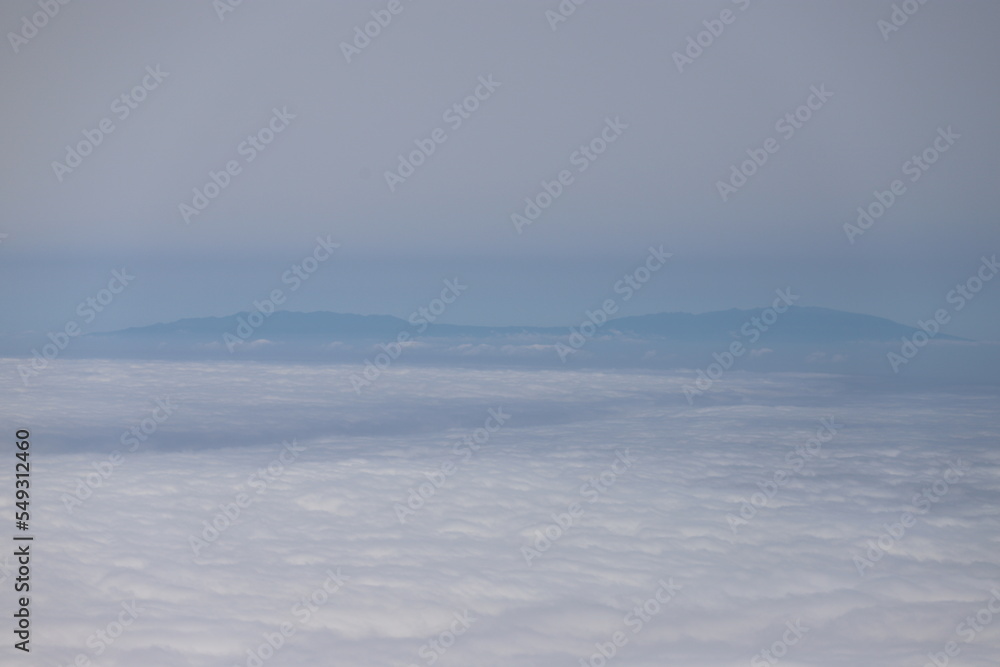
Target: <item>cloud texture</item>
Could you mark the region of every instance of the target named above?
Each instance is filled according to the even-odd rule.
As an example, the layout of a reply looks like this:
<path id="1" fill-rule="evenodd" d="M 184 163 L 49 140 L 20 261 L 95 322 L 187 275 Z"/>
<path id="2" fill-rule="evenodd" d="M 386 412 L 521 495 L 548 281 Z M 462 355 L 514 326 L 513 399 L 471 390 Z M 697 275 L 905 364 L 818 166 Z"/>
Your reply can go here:
<path id="1" fill-rule="evenodd" d="M 185 666 L 280 665 L 581 665 L 748 665 L 924 665 L 954 641 L 962 665 L 995 665 L 1000 629 L 989 606 L 1000 584 L 996 394 L 932 388 L 888 391 L 871 381 L 814 375 L 732 375 L 691 407 L 680 392 L 692 375 L 417 368 L 391 369 L 360 397 L 344 380 L 355 366 L 57 361 L 38 388 L 23 389 L 6 359 L 9 426 L 33 431 L 36 557 L 33 573 L 34 661 L 66 666 L 79 656 L 103 666 Z M 119 437 L 134 427 L 147 438 L 132 453 Z M 4 468 L 0 484 L 12 489 L 11 470 Z M 12 498 L 4 493 L 0 512 L 12 512 Z"/>

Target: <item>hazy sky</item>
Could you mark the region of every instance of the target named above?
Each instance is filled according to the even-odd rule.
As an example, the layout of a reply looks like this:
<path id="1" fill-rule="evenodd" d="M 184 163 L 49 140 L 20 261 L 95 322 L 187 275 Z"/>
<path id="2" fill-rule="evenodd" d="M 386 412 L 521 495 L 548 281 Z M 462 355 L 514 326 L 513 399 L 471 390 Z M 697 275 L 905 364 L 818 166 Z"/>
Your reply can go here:
<path id="1" fill-rule="evenodd" d="M 995 202 L 1000 143 L 997 127 L 1000 5 L 989 0 L 927 3 L 891 33 L 893 3 L 887 1 L 587 2 L 552 28 L 558 1 L 245 2 L 220 16 L 213 2 L 71 2 L 48 19 L 34 1 L 12 0 L 0 6 L 3 150 L 0 165 L 0 259 L 1 333 L 59 327 L 123 265 L 137 278 L 88 328 L 93 330 L 244 310 L 282 282 L 280 276 L 327 235 L 342 246 L 284 305 L 294 308 L 405 315 L 440 293 L 442 279 L 460 277 L 470 289 L 444 317 L 448 322 L 569 324 L 608 295 L 615 281 L 643 261 L 651 244 L 675 255 L 628 306 L 625 314 L 674 310 L 700 311 L 765 305 L 776 287 L 792 286 L 803 303 L 886 316 L 911 325 L 943 306 L 947 291 L 976 273 L 982 255 L 1000 251 Z M 948 333 L 1000 340 L 1000 285 L 992 282 L 949 326 Z M 897 178 L 905 189 L 882 217 L 850 244 L 843 227 Z M 573 181 L 520 235 L 511 219 L 565 169 Z M 433 136 L 443 139 L 405 181 L 389 187 L 384 174 Z M 751 150 L 768 158 L 725 202 L 717 187 Z M 185 221 L 181 211 L 231 161 L 235 174 L 203 211 Z M 392 20 L 347 60 L 344 49 L 374 16 Z M 925 172 L 905 163 L 935 144 L 947 150 Z M 99 144 L 67 172 L 67 147 L 90 141 Z M 592 161 L 577 151 L 603 133 L 614 140 Z M 676 57 L 700 34 L 704 48 L 679 70 Z M 811 100 L 805 121 L 778 122 Z M 449 109 L 479 91 L 462 114 Z M 243 143 L 266 127 L 260 147 Z"/>

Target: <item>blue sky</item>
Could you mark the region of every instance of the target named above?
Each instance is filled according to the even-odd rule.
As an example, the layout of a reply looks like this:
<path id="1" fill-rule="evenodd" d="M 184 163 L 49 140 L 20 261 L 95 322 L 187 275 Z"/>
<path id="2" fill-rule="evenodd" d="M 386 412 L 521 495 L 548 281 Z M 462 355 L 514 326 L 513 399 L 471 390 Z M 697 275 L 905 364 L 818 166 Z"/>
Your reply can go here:
<path id="1" fill-rule="evenodd" d="M 385 5 L 360 2 L 243 4 L 220 17 L 209 1 L 181 6 L 122 2 L 70 3 L 34 32 L 24 27 L 39 6 L 19 0 L 0 8 L 0 26 L 31 39 L 6 39 L 0 72 L 9 93 L 0 102 L 7 135 L 0 165 L 0 289 L 8 307 L 0 318 L 2 334 L 59 327 L 123 265 L 139 277 L 90 327 L 94 330 L 245 310 L 311 249 L 318 235 L 331 235 L 343 247 L 288 303 L 288 308 L 405 315 L 437 293 L 444 278 L 461 277 L 471 288 L 445 319 L 476 324 L 564 324 L 605 298 L 615 281 L 642 260 L 649 245 L 662 245 L 675 256 L 623 313 L 761 306 L 774 289 L 791 285 L 803 294 L 802 304 L 871 313 L 910 324 L 928 316 L 1000 246 L 994 208 L 998 154 L 995 28 L 1000 10 L 993 2 L 928 3 L 891 33 L 892 2 L 812 2 L 586 3 L 553 29 L 554 2 L 407 2 L 349 63 L 343 49 Z M 950 327 L 949 334 L 1000 340 L 999 289 L 990 284 Z M 900 187 L 887 211 L 851 243 L 844 229 L 896 181 Z M 567 182 L 552 203 L 519 234 L 510 218 L 556 185 L 565 170 Z M 391 189 L 385 175 L 421 146 L 431 154 Z M 718 186 L 747 160 L 760 157 L 743 184 L 723 197 Z M 954 138 L 925 170 L 912 163 L 949 128 Z M 198 215 L 183 214 L 213 182 L 226 184 Z M 93 150 L 68 172 L 67 148 L 94 140 Z M 609 120 L 620 128 L 612 141 L 599 140 Z"/>

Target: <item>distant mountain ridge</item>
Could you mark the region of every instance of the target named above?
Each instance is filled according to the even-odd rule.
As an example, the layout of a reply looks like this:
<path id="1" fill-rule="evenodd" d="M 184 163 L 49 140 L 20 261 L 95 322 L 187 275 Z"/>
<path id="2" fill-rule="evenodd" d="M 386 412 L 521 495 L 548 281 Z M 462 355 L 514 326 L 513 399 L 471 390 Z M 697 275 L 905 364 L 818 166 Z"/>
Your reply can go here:
<path id="1" fill-rule="evenodd" d="M 412 321 L 389 315 L 363 315 L 346 313 L 277 311 L 265 316 L 256 310 L 222 317 L 200 317 L 79 336 L 58 355 L 66 360 L 127 358 L 141 360 L 211 362 L 223 360 L 259 363 L 330 364 L 334 378 L 364 371 L 374 376 L 394 364 L 555 370 L 573 368 L 637 369 L 643 372 L 705 372 L 717 365 L 729 372 L 777 372 L 828 373 L 849 377 L 918 378 L 966 382 L 1000 383 L 1000 341 L 971 341 L 939 332 L 932 336 L 919 330 L 884 318 L 817 307 L 790 306 L 783 314 L 772 308 L 738 309 L 701 313 L 665 312 L 603 320 L 603 312 L 582 313 L 564 326 L 485 326 L 431 323 L 413 315 Z M 36 332 L 19 337 L 0 338 L 0 356 L 22 357 L 39 356 L 45 344 L 56 345 Z"/>
<path id="2" fill-rule="evenodd" d="M 632 333 L 664 336 L 678 340 L 693 341 L 711 339 L 721 331 L 736 332 L 746 337 L 748 332 L 759 331 L 775 342 L 789 341 L 808 343 L 824 343 L 870 341 L 891 341 L 914 334 L 918 329 L 885 318 L 818 307 L 792 306 L 771 323 L 763 317 L 764 309 L 714 311 L 702 314 L 666 313 L 626 317 L 610 321 L 609 325 Z M 939 333 L 935 338 L 950 340 L 966 340 L 961 338 Z"/>
<path id="3" fill-rule="evenodd" d="M 764 308 L 743 310 L 734 309 L 696 314 L 677 312 L 630 316 L 612 319 L 597 328 L 597 335 L 618 334 L 690 342 L 724 341 L 764 334 L 773 342 L 836 343 L 870 341 L 887 342 L 911 335 L 918 329 L 883 318 L 818 307 L 790 306 L 786 313 L 767 319 Z M 414 336 L 480 338 L 517 335 L 565 336 L 571 325 L 553 327 L 511 326 L 495 327 L 471 325 L 433 324 L 420 321 L 413 323 L 391 315 L 363 315 L 318 311 L 309 312 L 277 311 L 264 319 L 258 327 L 250 327 L 252 333 L 248 340 L 265 338 L 271 340 L 292 337 L 319 337 L 332 340 L 375 339 L 393 339 L 402 331 L 410 332 Z M 241 312 L 225 317 L 187 318 L 171 322 L 90 335 L 103 337 L 216 339 L 235 332 L 241 321 L 248 322 L 251 312 Z M 938 334 L 937 339 L 966 340 L 953 336 Z"/>

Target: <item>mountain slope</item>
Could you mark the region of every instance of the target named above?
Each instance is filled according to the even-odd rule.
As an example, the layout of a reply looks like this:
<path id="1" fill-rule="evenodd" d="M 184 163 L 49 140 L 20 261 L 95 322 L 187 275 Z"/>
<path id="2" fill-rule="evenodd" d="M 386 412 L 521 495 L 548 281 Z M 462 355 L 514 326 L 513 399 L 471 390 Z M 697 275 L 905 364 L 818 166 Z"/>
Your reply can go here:
<path id="1" fill-rule="evenodd" d="M 612 319 L 598 329 L 600 335 L 617 334 L 690 342 L 729 341 L 756 330 L 773 342 L 814 343 L 838 343 L 868 341 L 893 341 L 916 332 L 915 328 L 878 317 L 823 308 L 794 306 L 776 317 L 762 309 L 717 311 L 699 314 L 683 313 L 661 313 Z M 332 340 L 375 339 L 395 339 L 400 332 L 431 337 L 488 338 L 517 335 L 531 335 L 560 337 L 568 334 L 569 327 L 535 327 L 517 326 L 495 327 L 443 324 L 417 326 L 395 316 L 346 314 L 321 311 L 309 312 L 278 311 L 265 318 L 258 327 L 248 326 L 253 331 L 247 339 L 278 340 L 291 337 L 316 337 Z M 217 339 L 228 333 L 236 335 L 241 322 L 253 324 L 261 319 L 259 314 L 241 312 L 228 317 L 193 318 L 93 335 L 135 339 Z M 939 334 L 937 339 L 962 340 L 957 337 Z"/>

